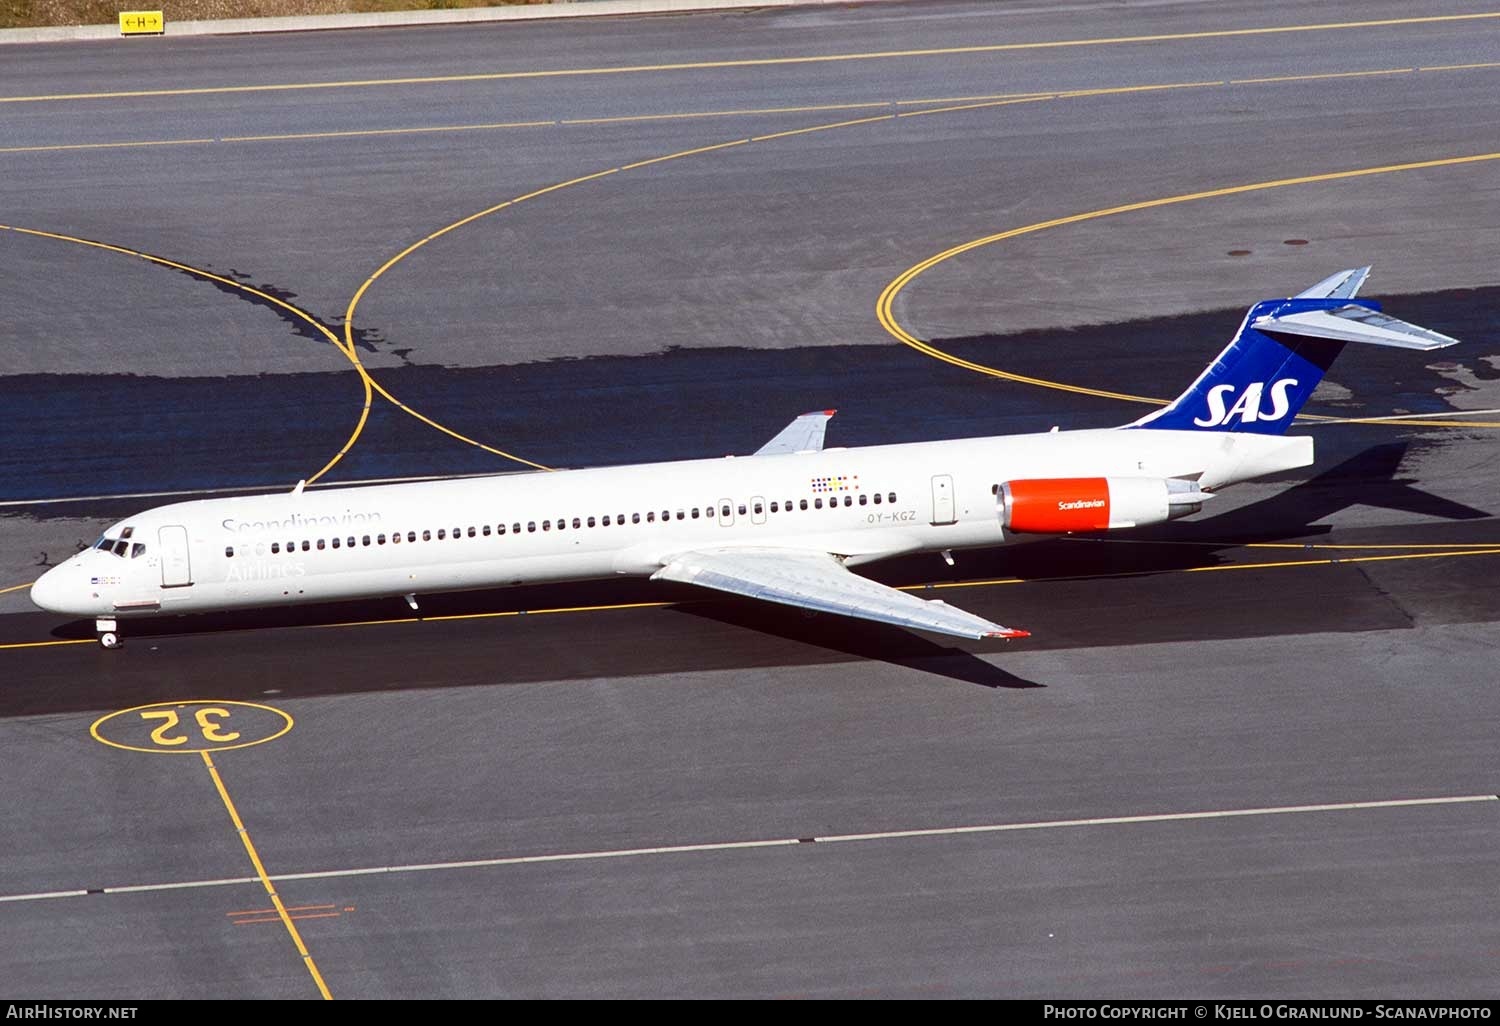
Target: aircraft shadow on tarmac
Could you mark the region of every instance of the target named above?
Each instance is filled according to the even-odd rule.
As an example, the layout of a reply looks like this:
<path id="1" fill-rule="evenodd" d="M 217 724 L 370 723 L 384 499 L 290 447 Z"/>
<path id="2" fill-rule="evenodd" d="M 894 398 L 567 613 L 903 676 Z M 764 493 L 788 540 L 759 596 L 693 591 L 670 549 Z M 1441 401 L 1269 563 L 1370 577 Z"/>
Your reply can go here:
<path id="1" fill-rule="evenodd" d="M 682 585 L 621 579 L 425 596 L 417 618 L 398 600 L 287 607 L 131 622 L 127 634 L 140 638 L 373 621 L 380 622 L 639 603 L 665 606 L 666 611 L 727 625 L 823 651 L 813 662 L 846 656 L 889 663 L 988 688 L 1031 688 L 1045 686 L 1002 670 L 976 654 L 893 627 L 828 615 L 811 616 L 789 607 L 723 597 Z M 1397 442 L 1370 447 L 1319 475 L 1264 500 L 1198 521 L 1180 521 L 1113 537 L 1048 538 L 959 554 L 960 574 L 948 573 L 952 581 L 972 581 L 995 577 L 1033 581 L 1139 578 L 1234 562 L 1229 553 L 1255 542 L 1318 539 L 1332 529 L 1317 522 L 1355 504 L 1383 507 L 1455 522 L 1489 519 L 1489 513 L 1422 491 L 1398 473 L 1409 443 Z M 868 569 L 871 577 L 896 587 L 935 583 L 933 571 L 947 568 L 932 554 L 899 558 Z M 72 621 L 51 631 L 55 638 L 93 637 L 92 621 Z M 980 606 L 993 601 L 975 590 L 965 605 Z M 781 658 L 796 661 L 799 649 L 780 646 Z M 753 664 L 757 656 L 748 649 L 739 654 Z"/>

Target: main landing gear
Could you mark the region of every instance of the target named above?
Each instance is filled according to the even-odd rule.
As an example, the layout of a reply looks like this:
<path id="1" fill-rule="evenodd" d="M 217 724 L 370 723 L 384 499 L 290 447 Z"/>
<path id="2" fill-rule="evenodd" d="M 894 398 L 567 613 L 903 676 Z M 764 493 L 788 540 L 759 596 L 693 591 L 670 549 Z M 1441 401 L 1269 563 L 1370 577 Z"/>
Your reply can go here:
<path id="1" fill-rule="evenodd" d="M 106 649 L 114 649 L 119 647 L 121 642 L 115 618 L 97 618 L 96 623 L 96 629 L 100 645 Z"/>

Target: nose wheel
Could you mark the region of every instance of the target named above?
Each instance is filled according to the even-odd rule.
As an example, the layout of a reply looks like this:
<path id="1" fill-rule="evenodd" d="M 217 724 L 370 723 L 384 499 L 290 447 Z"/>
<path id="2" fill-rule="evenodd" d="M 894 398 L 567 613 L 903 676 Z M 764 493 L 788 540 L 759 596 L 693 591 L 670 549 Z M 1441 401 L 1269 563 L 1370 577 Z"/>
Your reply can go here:
<path id="1" fill-rule="evenodd" d="M 106 649 L 117 649 L 121 643 L 121 639 L 118 633 L 116 621 L 112 619 L 96 619 L 96 628 L 100 645 Z"/>

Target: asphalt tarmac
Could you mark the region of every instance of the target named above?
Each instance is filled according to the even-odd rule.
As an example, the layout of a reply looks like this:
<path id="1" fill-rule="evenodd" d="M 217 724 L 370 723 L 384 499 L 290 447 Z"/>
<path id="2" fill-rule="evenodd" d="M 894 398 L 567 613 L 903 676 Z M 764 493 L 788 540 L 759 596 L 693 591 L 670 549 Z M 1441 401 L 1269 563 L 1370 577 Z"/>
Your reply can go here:
<path id="1" fill-rule="evenodd" d="M 1500 296 L 1494 55 L 1500 20 L 1455 5 L 1264 3 L 1028 7 L 972 3 L 870 4 L 837 9 L 11 47 L 0 94 L 0 697 L 0 982 L 37 998 L 954 997 L 1494 997 L 1500 948 L 1496 618 L 1500 616 Z M 1034 632 L 1024 642 L 973 645 L 625 580 L 424 598 L 417 618 L 400 601 L 144 622 L 117 652 L 26 602 L 24 584 L 112 521 L 180 493 L 525 468 L 410 417 L 552 467 L 750 452 L 803 410 L 836 406 L 829 444 L 850 445 L 1124 423 L 1150 407 L 1097 393 L 1169 398 L 1213 357 L 1249 305 L 1365 263 L 1388 311 L 1465 341 L 1438 355 L 1346 351 L 1307 412 L 1379 423 L 1305 423 L 1319 445 L 1314 467 L 1226 493 L 1203 515 L 1142 532 L 891 561 L 869 574 Z M 902 332 L 956 359 L 1044 382 L 1027 385 L 918 353 Z M 366 423 L 357 361 L 406 410 L 375 394 Z"/>

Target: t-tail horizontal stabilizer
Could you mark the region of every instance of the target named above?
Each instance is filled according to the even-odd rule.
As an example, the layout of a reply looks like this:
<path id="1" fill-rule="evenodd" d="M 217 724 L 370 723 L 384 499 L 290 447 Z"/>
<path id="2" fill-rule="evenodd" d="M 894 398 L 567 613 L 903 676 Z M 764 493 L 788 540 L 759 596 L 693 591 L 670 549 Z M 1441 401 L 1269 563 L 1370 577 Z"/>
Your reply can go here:
<path id="1" fill-rule="evenodd" d="M 1262 301 L 1251 308 L 1231 342 L 1183 394 L 1166 407 L 1129 424 L 1128 428 L 1282 434 L 1292 422 L 1346 343 L 1353 342 L 1415 350 L 1425 352 L 1455 344 L 1457 340 L 1384 314 L 1375 301 L 1352 298 L 1368 276 L 1369 267 L 1340 271 L 1292 298 Z"/>
<path id="2" fill-rule="evenodd" d="M 1263 316 L 1251 323 L 1259 331 L 1344 342 L 1357 342 L 1423 351 L 1429 351 L 1454 345 L 1458 340 L 1386 315 L 1371 307 L 1352 304 L 1330 309 L 1315 309 Z"/>

